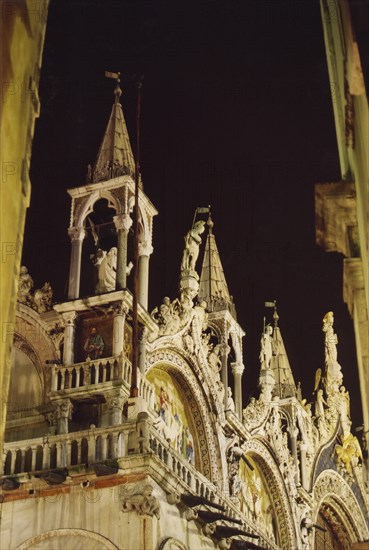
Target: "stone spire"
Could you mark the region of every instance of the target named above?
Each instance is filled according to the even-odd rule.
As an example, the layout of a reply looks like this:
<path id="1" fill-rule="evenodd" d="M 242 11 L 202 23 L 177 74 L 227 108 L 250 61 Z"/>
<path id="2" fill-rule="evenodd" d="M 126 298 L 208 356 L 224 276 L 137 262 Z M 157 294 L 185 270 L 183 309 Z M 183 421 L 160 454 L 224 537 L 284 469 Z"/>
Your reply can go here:
<path id="1" fill-rule="evenodd" d="M 120 86 L 119 73 L 113 73 L 116 77 L 117 82 L 114 92 L 115 99 L 102 142 L 100 146 L 95 164 L 93 168 L 89 165 L 88 169 L 87 180 L 88 183 L 95 183 L 123 175 L 128 174 L 133 178 L 135 173 L 135 164 L 125 120 L 120 99 L 122 92 Z"/>
<path id="2" fill-rule="evenodd" d="M 210 215 L 207 222 L 208 228 L 208 233 L 206 242 L 203 262 L 199 286 L 199 299 L 207 301 L 207 309 L 210 311 L 216 311 L 225 309 L 229 309 L 233 316 L 236 317 L 236 312 L 232 297 L 229 292 L 216 242 L 215 237 L 212 230 L 214 225 Z"/>
<path id="3" fill-rule="evenodd" d="M 273 372 L 275 380 L 274 395 L 277 395 L 281 398 L 285 398 L 295 396 L 296 398 L 296 386 L 286 351 L 280 329 L 278 325 L 278 320 L 279 318 L 276 309 L 273 316 L 274 320 L 274 326 L 272 340 L 272 347 L 273 353 L 270 362 L 270 367 Z"/>

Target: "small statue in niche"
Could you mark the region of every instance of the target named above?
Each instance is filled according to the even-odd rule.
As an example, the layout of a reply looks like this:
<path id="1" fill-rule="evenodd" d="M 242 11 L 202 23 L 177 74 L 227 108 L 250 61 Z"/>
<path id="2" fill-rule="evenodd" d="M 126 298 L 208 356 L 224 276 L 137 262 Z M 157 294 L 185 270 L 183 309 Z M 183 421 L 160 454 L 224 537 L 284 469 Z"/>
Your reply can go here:
<path id="1" fill-rule="evenodd" d="M 195 267 L 196 263 L 199 253 L 199 248 L 201 243 L 201 239 L 200 235 L 205 231 L 205 222 L 202 220 L 195 223 L 193 227 L 186 235 L 184 239 L 185 241 L 185 246 L 182 259 L 181 266 L 181 272 L 186 271 L 195 271 Z"/>
<path id="2" fill-rule="evenodd" d="M 108 292 L 115 290 L 116 279 L 117 257 L 117 247 L 112 247 L 107 254 L 106 251 L 99 249 L 96 254 L 95 262 L 95 266 L 97 266 L 98 274 L 98 283 L 95 290 L 97 294 Z"/>
<path id="3" fill-rule="evenodd" d="M 228 410 L 232 411 L 230 412 L 235 412 L 235 405 L 234 400 L 232 395 L 232 391 L 231 387 L 228 386 L 227 391 L 227 400 Z"/>
<path id="4" fill-rule="evenodd" d="M 208 357 L 208 362 L 211 369 L 215 374 L 219 373 L 220 370 L 222 365 L 220 357 L 220 353 L 221 349 L 219 344 L 216 344 L 210 351 Z"/>
<path id="5" fill-rule="evenodd" d="M 101 357 L 105 348 L 105 344 L 103 339 L 101 335 L 97 333 L 96 327 L 92 327 L 90 335 L 87 339 L 84 345 L 84 350 L 86 353 L 86 360 L 89 359 L 95 360 Z"/>

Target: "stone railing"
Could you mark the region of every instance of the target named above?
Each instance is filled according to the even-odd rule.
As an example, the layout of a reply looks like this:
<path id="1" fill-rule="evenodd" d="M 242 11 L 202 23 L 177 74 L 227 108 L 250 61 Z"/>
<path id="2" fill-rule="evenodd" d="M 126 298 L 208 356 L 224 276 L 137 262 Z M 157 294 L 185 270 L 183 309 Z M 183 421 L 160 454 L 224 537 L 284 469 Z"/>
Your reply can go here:
<path id="1" fill-rule="evenodd" d="M 3 471 L 4 475 L 8 475 L 82 465 L 126 456 L 129 432 L 134 428 L 135 424 L 127 423 L 107 428 L 97 428 L 65 434 L 20 441 L 4 444 L 4 453 L 5 459 Z"/>
<path id="2" fill-rule="evenodd" d="M 52 381 L 51 388 L 53 392 L 76 388 L 81 388 L 85 386 L 92 385 L 118 380 L 123 380 L 128 384 L 130 383 L 132 367 L 128 358 L 116 357 L 110 357 L 96 360 L 90 360 L 68 366 L 52 365 Z"/>

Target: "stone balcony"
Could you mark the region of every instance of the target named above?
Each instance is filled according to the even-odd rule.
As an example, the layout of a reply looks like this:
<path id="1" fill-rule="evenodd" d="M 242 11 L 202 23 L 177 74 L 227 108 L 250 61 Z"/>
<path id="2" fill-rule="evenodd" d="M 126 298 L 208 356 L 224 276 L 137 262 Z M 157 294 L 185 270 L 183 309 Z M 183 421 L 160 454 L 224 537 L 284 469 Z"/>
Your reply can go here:
<path id="1" fill-rule="evenodd" d="M 96 360 L 90 360 L 68 366 L 52 365 L 51 386 L 51 392 L 49 392 L 49 398 L 53 401 L 62 398 L 76 398 L 97 393 L 110 390 L 114 387 L 119 386 L 125 389 L 128 397 L 131 382 L 132 368 L 131 363 L 127 357 L 120 356 L 116 357 L 101 358 Z M 148 410 L 152 411 L 154 407 L 155 391 L 153 385 L 138 371 L 138 381 L 139 393 L 143 398 L 148 406 Z"/>

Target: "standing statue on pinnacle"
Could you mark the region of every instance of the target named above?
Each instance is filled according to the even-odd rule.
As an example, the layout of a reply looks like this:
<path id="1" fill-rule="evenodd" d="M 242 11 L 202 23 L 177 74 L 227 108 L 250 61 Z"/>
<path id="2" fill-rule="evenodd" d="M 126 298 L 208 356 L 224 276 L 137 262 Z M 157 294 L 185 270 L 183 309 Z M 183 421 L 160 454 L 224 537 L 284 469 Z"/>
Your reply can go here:
<path id="1" fill-rule="evenodd" d="M 195 271 L 195 267 L 196 263 L 199 253 L 199 248 L 201 243 L 201 239 L 200 235 L 205 231 L 205 222 L 201 220 L 195 223 L 193 227 L 186 235 L 184 239 L 185 241 L 185 246 L 182 259 L 181 266 L 181 272 L 188 271 Z"/>
<path id="2" fill-rule="evenodd" d="M 337 347 L 338 339 L 333 329 L 334 319 L 333 312 L 328 312 L 323 319 L 323 325 L 322 329 L 325 334 L 325 356 L 327 393 L 337 393 L 339 387 L 342 383 L 342 377 L 341 368 L 337 360 Z"/>

